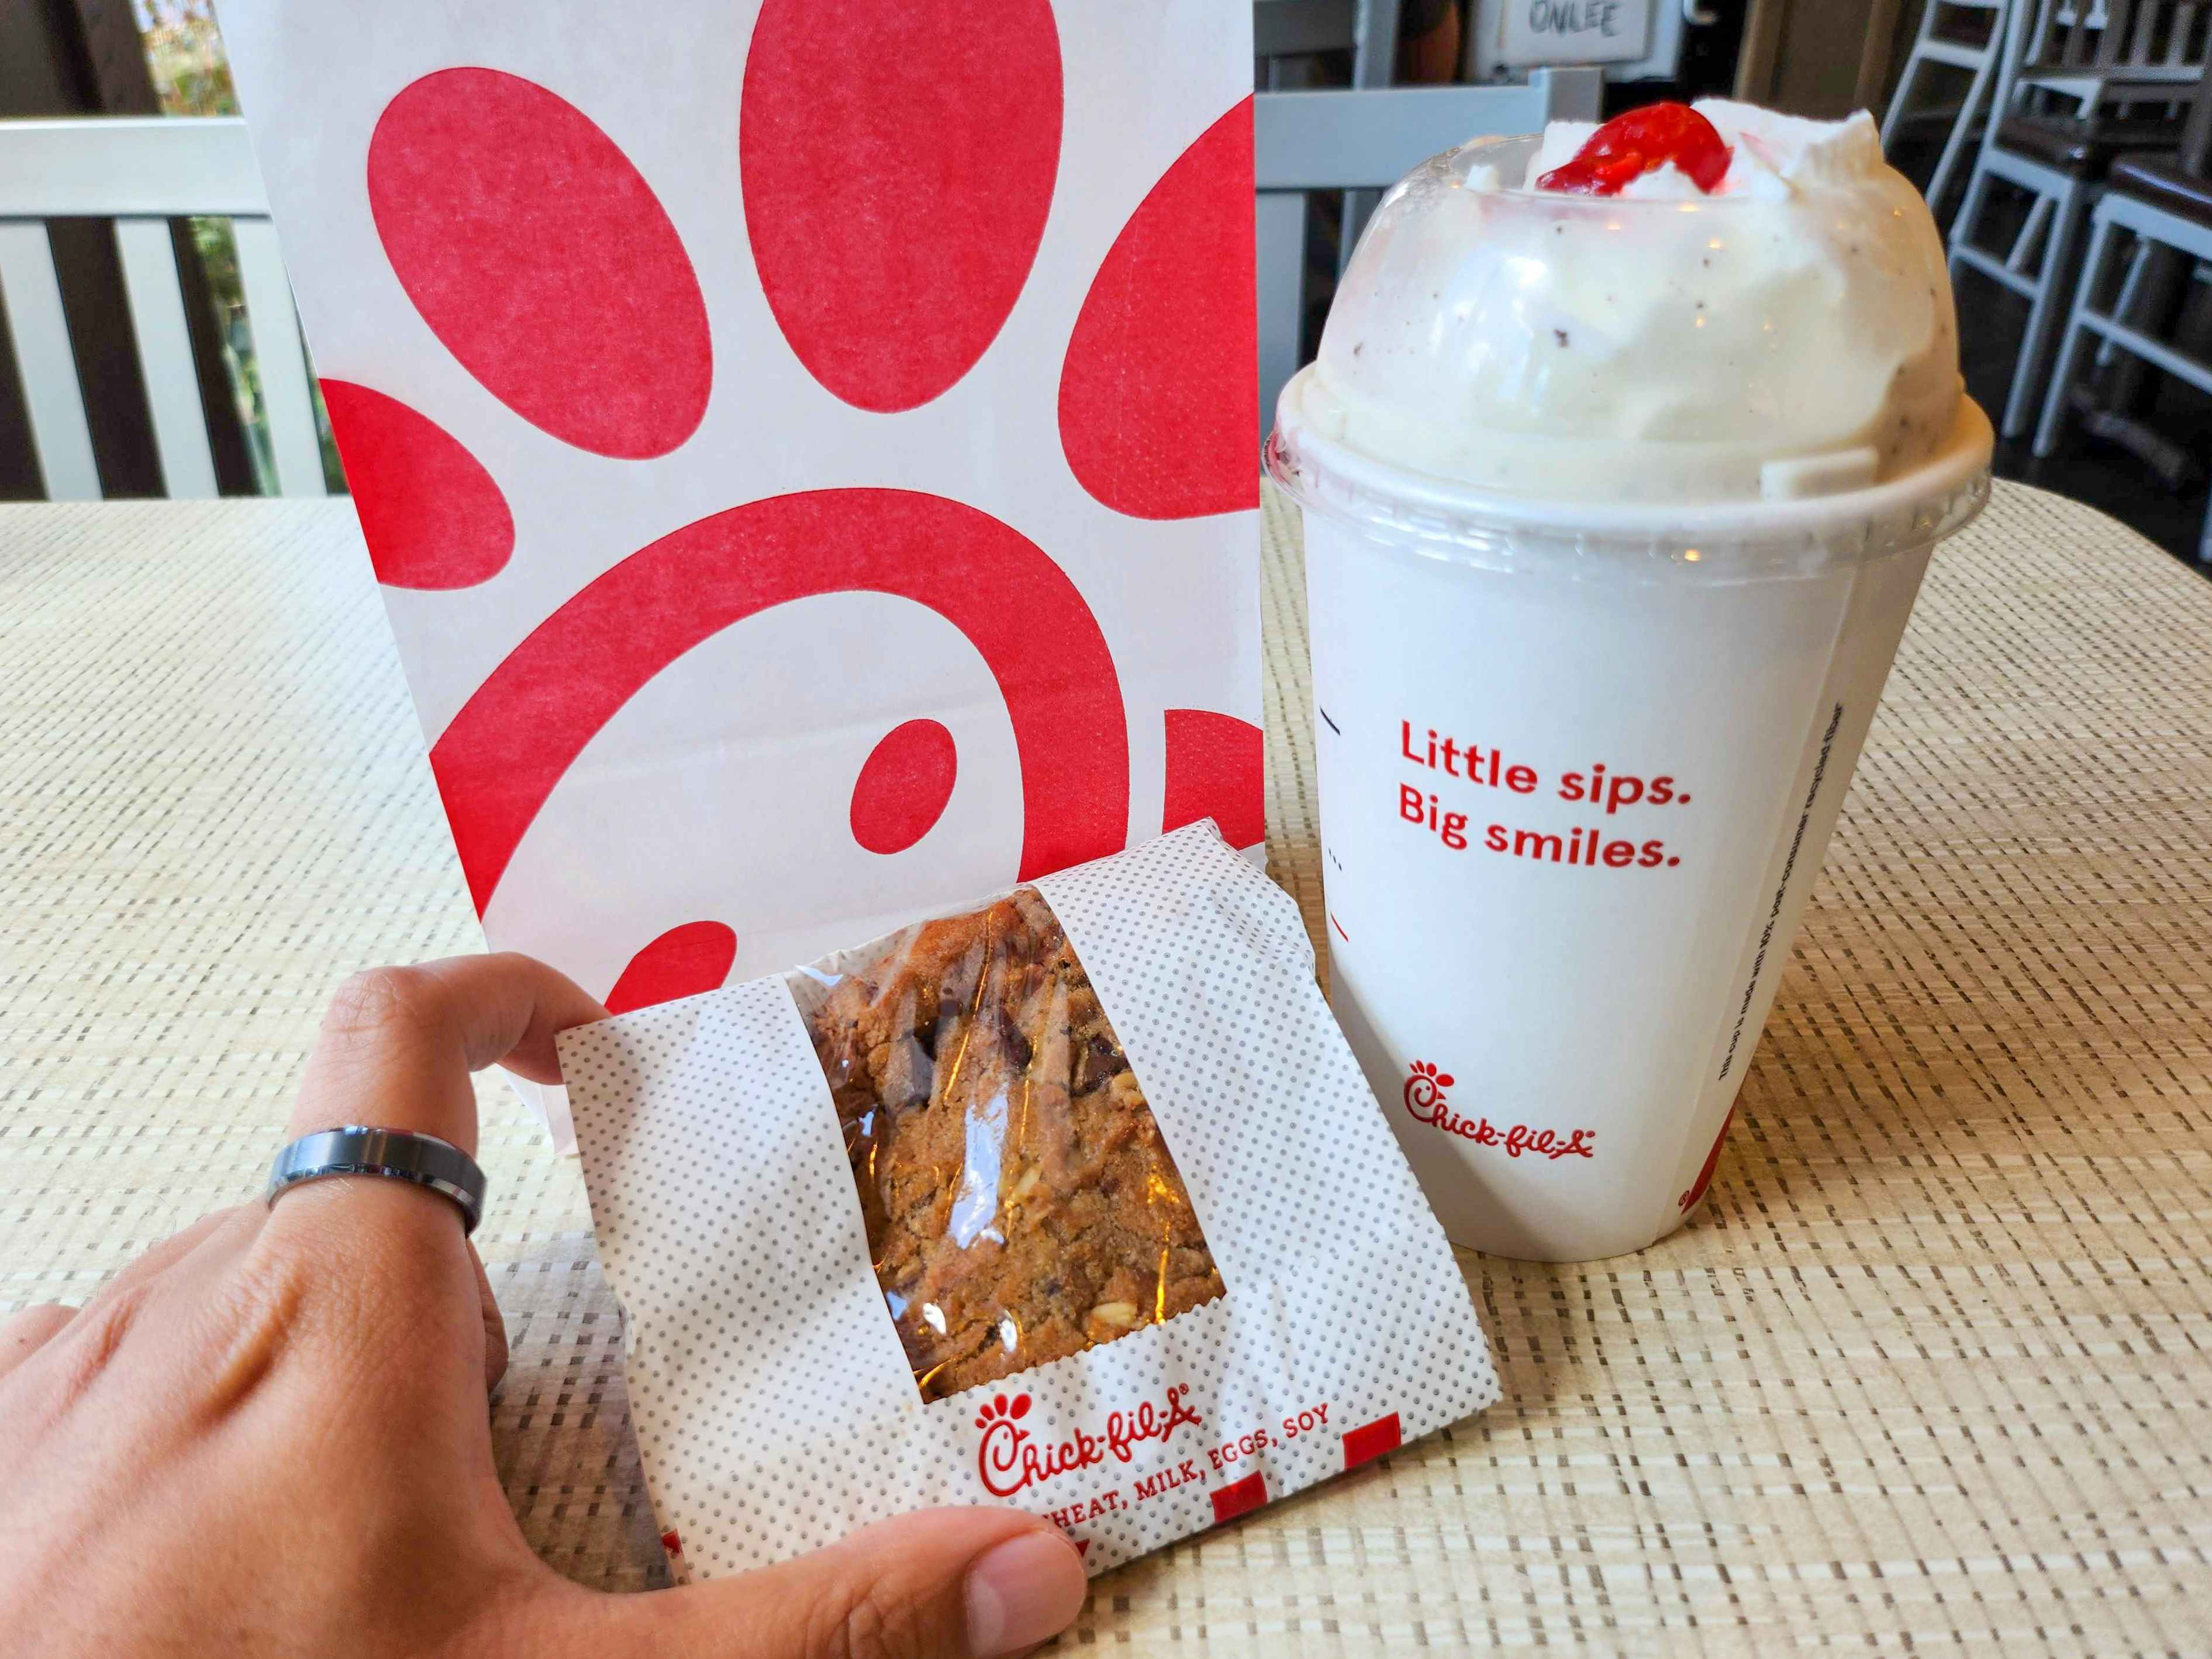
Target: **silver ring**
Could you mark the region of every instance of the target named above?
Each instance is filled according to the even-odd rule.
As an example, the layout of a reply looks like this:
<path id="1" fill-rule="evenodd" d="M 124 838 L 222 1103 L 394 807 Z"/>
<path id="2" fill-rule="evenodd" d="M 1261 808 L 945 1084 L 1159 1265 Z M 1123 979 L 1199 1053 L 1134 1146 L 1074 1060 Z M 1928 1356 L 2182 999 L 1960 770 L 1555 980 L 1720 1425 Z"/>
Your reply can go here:
<path id="1" fill-rule="evenodd" d="M 396 1179 L 429 1188 L 451 1200 L 460 1212 L 465 1237 L 472 1233 L 480 1218 L 485 1190 L 483 1172 L 472 1158 L 450 1142 L 427 1134 L 358 1125 L 348 1125 L 299 1137 L 281 1150 L 274 1162 L 264 1200 L 270 1206 L 286 1191 L 311 1182 L 339 1176 L 373 1176 Z"/>

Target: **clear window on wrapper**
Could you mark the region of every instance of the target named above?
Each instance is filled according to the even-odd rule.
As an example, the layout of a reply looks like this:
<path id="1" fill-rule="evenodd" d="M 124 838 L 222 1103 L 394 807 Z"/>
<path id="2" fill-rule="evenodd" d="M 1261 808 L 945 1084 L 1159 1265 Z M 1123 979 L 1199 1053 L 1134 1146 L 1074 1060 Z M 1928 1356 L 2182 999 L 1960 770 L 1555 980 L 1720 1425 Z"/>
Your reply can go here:
<path id="1" fill-rule="evenodd" d="M 816 976 L 799 998 L 835 1102 L 865 1219 L 873 1267 L 922 1398 L 932 1401 L 1130 1334 L 1223 1296 L 1224 1285 L 1141 1086 L 1087 977 L 1052 911 L 1036 890 L 1025 888 L 981 910 L 915 927 L 839 976 Z"/>

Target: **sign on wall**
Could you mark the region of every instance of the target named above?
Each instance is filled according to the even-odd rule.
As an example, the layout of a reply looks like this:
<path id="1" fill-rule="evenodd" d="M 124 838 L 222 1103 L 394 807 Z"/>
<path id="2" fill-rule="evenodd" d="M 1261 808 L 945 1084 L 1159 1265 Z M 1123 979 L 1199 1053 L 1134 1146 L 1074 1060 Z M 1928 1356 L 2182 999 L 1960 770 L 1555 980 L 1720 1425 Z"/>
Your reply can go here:
<path id="1" fill-rule="evenodd" d="M 1629 62 L 1644 58 L 1650 45 L 1652 20 L 1652 0 L 1492 0 L 1483 10 L 1494 30 L 1495 62 L 1511 67 Z"/>

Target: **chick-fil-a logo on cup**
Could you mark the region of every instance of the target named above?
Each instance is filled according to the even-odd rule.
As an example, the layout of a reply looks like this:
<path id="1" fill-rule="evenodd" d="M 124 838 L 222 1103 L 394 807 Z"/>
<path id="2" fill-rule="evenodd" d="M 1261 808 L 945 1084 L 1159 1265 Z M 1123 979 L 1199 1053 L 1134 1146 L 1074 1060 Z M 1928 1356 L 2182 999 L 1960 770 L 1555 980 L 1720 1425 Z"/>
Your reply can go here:
<path id="1" fill-rule="evenodd" d="M 1200 1414 L 1187 1404 L 1188 1384 L 1168 1389 L 1163 1406 L 1146 1402 L 1132 1411 L 1109 1413 L 1103 1431 L 1095 1434 L 1078 1427 L 1068 1438 L 1054 1443 L 1036 1440 L 1023 1424 L 1033 1404 L 1027 1392 L 1011 1397 L 998 1394 L 980 1408 L 975 1422 L 982 1433 L 977 1453 L 979 1477 L 987 1492 L 1006 1498 L 1056 1476 L 1098 1464 L 1110 1455 L 1123 1464 L 1131 1461 L 1139 1445 L 1168 1439 L 1178 1427 L 1200 1424 Z"/>
<path id="2" fill-rule="evenodd" d="M 1595 1158 L 1595 1129 L 1578 1129 L 1565 1133 L 1551 1128 L 1536 1129 L 1524 1124 L 1501 1128 L 1486 1117 L 1465 1118 L 1450 1111 L 1447 1092 L 1455 1079 L 1431 1063 L 1418 1060 L 1412 1062 L 1402 1091 L 1406 1109 L 1419 1122 L 1481 1146 L 1498 1147 L 1516 1159 L 1526 1154 L 1556 1160 L 1565 1157 Z"/>

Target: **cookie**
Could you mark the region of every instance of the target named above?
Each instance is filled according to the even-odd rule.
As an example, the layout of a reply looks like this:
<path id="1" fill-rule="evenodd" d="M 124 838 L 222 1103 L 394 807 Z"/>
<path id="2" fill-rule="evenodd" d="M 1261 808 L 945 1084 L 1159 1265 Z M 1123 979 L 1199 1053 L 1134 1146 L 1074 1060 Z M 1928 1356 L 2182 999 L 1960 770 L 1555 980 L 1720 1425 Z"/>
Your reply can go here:
<path id="1" fill-rule="evenodd" d="M 1145 1096 L 1091 983 L 1049 907 L 1026 888 L 980 911 L 923 925 L 902 935 L 879 961 L 840 981 L 809 1019 L 842 1127 L 878 1279 L 923 1398 L 933 1401 L 1109 1340 L 1222 1296 L 1224 1287 Z"/>

